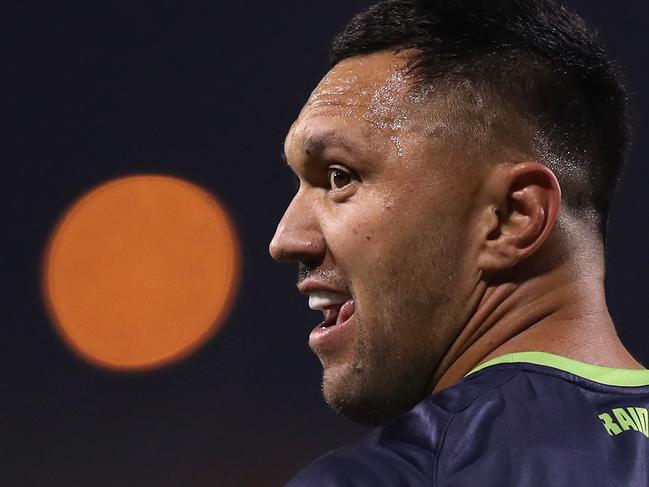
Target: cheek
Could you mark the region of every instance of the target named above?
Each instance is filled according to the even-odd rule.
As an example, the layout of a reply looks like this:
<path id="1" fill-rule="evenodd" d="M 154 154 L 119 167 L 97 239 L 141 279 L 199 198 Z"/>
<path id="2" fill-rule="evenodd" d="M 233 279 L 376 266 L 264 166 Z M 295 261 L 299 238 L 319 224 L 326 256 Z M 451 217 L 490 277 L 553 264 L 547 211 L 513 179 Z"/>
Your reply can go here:
<path id="1" fill-rule="evenodd" d="M 359 205 L 348 211 L 342 211 L 329 221 L 328 225 L 323 225 L 323 232 L 327 241 L 327 245 L 340 271 L 353 273 L 360 271 L 371 263 L 376 263 L 377 259 L 383 259 L 390 250 L 393 240 L 398 233 L 393 231 L 392 210 L 383 206 L 378 208 Z"/>
<path id="2" fill-rule="evenodd" d="M 335 262 L 336 268 L 347 278 L 358 301 L 359 311 L 367 305 L 376 311 L 390 306 L 391 302 L 398 301 L 398 294 L 408 290 L 412 281 L 412 273 L 418 266 L 419 256 L 413 254 L 414 247 L 421 233 L 407 217 L 405 213 L 394 206 L 381 205 L 374 207 L 365 204 L 362 211 L 352 212 L 338 218 L 335 228 L 329 227 L 327 245 Z"/>
<path id="3" fill-rule="evenodd" d="M 379 309 L 397 308 L 405 309 L 425 308 L 443 299 L 454 281 L 455 273 L 459 266 L 462 242 L 457 230 L 458 226 L 448 215 L 435 214 L 433 209 L 427 210 L 420 208 L 400 208 L 398 204 L 388 209 L 384 207 L 374 211 L 367 211 L 357 219 L 349 222 L 342 241 L 348 252 L 335 258 L 348 275 L 360 297 L 360 292 Z"/>
<path id="4" fill-rule="evenodd" d="M 368 294 L 381 292 L 385 299 L 396 299 L 399 293 L 407 292 L 419 294 L 431 293 L 430 286 L 441 285 L 440 280 L 446 280 L 450 269 L 456 267 L 461 236 L 456 232 L 460 225 L 447 202 L 432 202 L 429 196 L 405 190 L 400 197 L 386 194 L 366 194 L 356 202 L 339 206 L 322 221 L 322 229 L 337 270 L 349 280 L 354 291 L 365 290 Z"/>

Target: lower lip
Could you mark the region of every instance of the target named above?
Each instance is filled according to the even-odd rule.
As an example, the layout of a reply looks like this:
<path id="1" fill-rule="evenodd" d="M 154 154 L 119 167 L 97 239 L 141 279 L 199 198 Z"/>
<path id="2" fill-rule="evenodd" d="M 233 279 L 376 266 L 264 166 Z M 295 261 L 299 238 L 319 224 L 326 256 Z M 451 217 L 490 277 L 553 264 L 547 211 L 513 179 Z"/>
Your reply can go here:
<path id="1" fill-rule="evenodd" d="M 338 342 L 342 341 L 344 338 L 345 331 L 350 328 L 350 322 L 354 315 L 355 311 L 355 303 L 351 300 L 346 303 L 342 306 L 350 306 L 352 307 L 350 316 L 343 322 L 327 327 L 322 327 L 321 325 L 317 325 L 312 331 L 309 336 L 309 346 L 313 349 L 321 349 L 325 347 L 329 347 Z"/>

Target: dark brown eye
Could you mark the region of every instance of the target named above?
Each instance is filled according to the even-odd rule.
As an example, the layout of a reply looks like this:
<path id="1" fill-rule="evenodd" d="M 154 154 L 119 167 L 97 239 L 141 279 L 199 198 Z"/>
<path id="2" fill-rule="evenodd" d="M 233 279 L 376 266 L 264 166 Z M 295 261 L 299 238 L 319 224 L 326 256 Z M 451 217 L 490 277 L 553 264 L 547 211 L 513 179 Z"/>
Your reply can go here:
<path id="1" fill-rule="evenodd" d="M 331 167 L 328 169 L 329 181 L 331 189 L 336 190 L 342 189 L 348 185 L 352 182 L 352 175 L 347 171 L 341 168 L 337 167 Z"/>

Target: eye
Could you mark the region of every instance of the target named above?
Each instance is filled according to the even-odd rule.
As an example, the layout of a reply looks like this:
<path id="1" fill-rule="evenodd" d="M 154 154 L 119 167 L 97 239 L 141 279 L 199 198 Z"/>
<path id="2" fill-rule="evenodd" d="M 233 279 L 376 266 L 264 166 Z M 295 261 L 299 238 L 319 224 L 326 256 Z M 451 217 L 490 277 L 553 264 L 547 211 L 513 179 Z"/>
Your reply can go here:
<path id="1" fill-rule="evenodd" d="M 333 190 L 340 190 L 351 184 L 354 178 L 352 174 L 347 170 L 341 167 L 337 166 L 332 166 L 328 168 L 328 175 L 330 187 Z"/>

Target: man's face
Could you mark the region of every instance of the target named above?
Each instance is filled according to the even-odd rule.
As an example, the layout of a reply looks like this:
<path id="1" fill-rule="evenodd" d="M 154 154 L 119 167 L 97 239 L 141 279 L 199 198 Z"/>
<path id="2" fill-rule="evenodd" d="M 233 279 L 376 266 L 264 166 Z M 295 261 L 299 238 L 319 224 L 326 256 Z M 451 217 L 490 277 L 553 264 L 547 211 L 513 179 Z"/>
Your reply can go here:
<path id="1" fill-rule="evenodd" d="M 410 93 L 410 82 L 403 73 L 406 57 L 391 53 L 379 53 L 347 59 L 333 68 L 315 89 L 286 137 L 285 151 L 288 164 L 300 179 L 300 187 L 279 224 L 269 249 L 274 258 L 299 263 L 299 289 L 310 296 L 310 306 L 323 310 L 323 322 L 310 335 L 309 344 L 323 364 L 323 391 L 326 401 L 340 413 L 362 423 L 376 424 L 410 408 L 430 393 L 437 366 L 466 319 L 465 309 L 473 277 L 464 259 L 470 246 L 471 195 L 476 186 L 475 175 L 460 171 L 450 155 L 454 150 L 436 136 L 429 103 Z"/>

